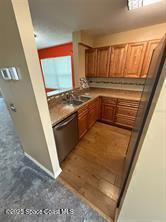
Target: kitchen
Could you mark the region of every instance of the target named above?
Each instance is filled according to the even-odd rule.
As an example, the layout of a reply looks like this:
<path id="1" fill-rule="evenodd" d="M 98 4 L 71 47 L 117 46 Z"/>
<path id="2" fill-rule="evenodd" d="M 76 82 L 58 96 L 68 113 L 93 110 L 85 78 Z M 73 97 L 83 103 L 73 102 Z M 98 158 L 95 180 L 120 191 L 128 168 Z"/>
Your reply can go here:
<path id="1" fill-rule="evenodd" d="M 97 40 L 84 31 L 80 31 L 81 38 L 78 40 L 73 37 L 73 42 L 65 44 L 75 46 L 76 44 L 80 52 L 77 56 L 80 69 L 84 74 L 81 73 L 78 85 L 74 87 L 63 89 L 50 90 L 46 89 L 50 114 L 60 163 L 62 170 L 58 180 L 91 206 L 107 220 L 115 218 L 117 204 L 122 186 L 124 170 L 125 159 L 127 155 L 131 134 L 135 126 L 135 121 L 139 107 L 141 96 L 149 69 L 154 49 L 157 47 L 163 35 L 161 33 L 161 38 L 147 38 L 143 41 L 137 41 L 143 33 L 148 34 L 148 29 L 157 27 L 153 26 L 151 27 L 128 31 L 128 33 L 120 33 L 120 44 L 109 44 L 103 40 L 102 46 L 92 47 L 89 40 L 93 38 L 93 42 L 97 42 Z M 38 51 L 41 62 L 48 58 L 52 59 L 57 53 L 56 47 L 65 47 L 65 45 L 42 49 Z M 134 35 L 135 41 L 129 41 L 129 34 Z M 70 52 L 71 59 L 74 57 L 69 48 L 66 51 Z M 105 36 L 100 36 L 100 41 L 105 38 Z"/>

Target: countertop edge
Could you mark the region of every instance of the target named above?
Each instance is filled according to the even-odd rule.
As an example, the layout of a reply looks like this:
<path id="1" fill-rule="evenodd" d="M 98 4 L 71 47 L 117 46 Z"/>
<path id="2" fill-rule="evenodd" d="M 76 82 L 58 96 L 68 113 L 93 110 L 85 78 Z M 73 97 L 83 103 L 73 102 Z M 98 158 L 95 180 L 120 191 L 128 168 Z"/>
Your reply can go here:
<path id="1" fill-rule="evenodd" d="M 140 97 L 136 97 L 134 98 L 130 96 L 124 95 L 125 96 L 119 95 L 115 96 L 115 95 L 113 96 L 109 95 L 111 96 L 102 95 L 105 94 L 101 92 L 101 94 L 99 93 L 98 95 L 94 96 L 89 100 L 75 107 L 71 105 L 72 109 L 73 107 L 73 110 L 66 114 L 63 115 L 65 116 L 63 116 L 56 121 L 54 122 L 52 122 L 52 127 L 53 127 L 68 117 L 74 113 L 78 111 L 78 109 L 79 109 L 90 102 L 99 97 L 106 97 L 113 98 L 126 99 L 131 100 L 140 101 L 141 97 L 140 95 Z M 132 92 L 137 92 L 137 91 L 127 90 L 125 90 L 124 91 L 129 92 L 129 91 Z M 65 105 L 64 103 L 64 106 L 70 106 L 70 105 Z M 142 93 L 140 92 L 138 90 L 138 92 L 138 93 Z M 119 91 L 123 91 L 124 90 L 122 90 Z M 62 105 L 63 107 L 63 104 Z"/>

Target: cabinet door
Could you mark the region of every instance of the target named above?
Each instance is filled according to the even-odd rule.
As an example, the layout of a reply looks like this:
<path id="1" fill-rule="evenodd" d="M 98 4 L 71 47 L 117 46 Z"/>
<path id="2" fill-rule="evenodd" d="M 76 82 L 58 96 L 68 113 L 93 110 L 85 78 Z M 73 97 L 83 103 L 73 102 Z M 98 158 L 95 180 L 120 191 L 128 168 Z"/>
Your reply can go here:
<path id="1" fill-rule="evenodd" d="M 84 113 L 84 114 L 79 116 L 78 118 L 78 122 L 79 134 L 79 138 L 82 138 L 85 133 L 87 132 L 88 128 L 88 112 Z"/>
<path id="2" fill-rule="evenodd" d="M 97 76 L 100 77 L 108 77 L 109 68 L 110 56 L 110 49 L 112 48 L 108 47 L 100 47 L 102 48 L 98 48 L 97 51 Z"/>
<path id="3" fill-rule="evenodd" d="M 153 52 L 153 51 L 157 46 L 159 44 L 160 40 L 152 40 L 148 42 L 147 51 L 146 49 L 145 57 L 143 63 L 142 71 L 141 72 L 141 76 L 142 78 L 146 78 L 149 68 Z"/>
<path id="4" fill-rule="evenodd" d="M 128 45 L 126 44 L 122 44 L 120 45 L 112 46 L 111 49 L 111 58 L 109 72 L 109 76 L 114 77 L 123 77 L 124 73 L 125 63 L 126 62 L 127 48 Z"/>
<path id="5" fill-rule="evenodd" d="M 97 98 L 95 102 L 96 102 L 96 121 L 101 119 L 101 98 L 99 98 L 101 97 Z"/>
<path id="6" fill-rule="evenodd" d="M 110 104 L 102 103 L 102 111 L 101 120 L 108 123 L 114 123 L 115 116 L 115 112 L 116 108 L 115 106 Z"/>
<path id="7" fill-rule="evenodd" d="M 88 128 L 90 128 L 95 124 L 96 120 L 96 112 L 97 114 L 96 106 L 94 106 L 94 107 L 89 109 L 88 118 Z"/>
<path id="8" fill-rule="evenodd" d="M 78 114 L 78 124 L 79 134 L 79 138 L 80 138 L 87 132 L 88 128 L 88 111 L 89 107 L 88 109 L 88 104 L 85 104 L 85 105 L 80 108 L 79 107 Z"/>
<path id="9" fill-rule="evenodd" d="M 94 77 L 96 76 L 96 72 L 97 56 L 97 49 L 87 49 L 85 52 L 85 72 L 87 77 Z"/>
<path id="10" fill-rule="evenodd" d="M 145 54 L 147 43 L 148 42 L 141 42 L 137 43 L 134 43 L 128 44 L 128 47 L 126 60 L 124 76 L 127 77 L 135 78 L 139 78 L 141 74 L 142 66 Z"/>

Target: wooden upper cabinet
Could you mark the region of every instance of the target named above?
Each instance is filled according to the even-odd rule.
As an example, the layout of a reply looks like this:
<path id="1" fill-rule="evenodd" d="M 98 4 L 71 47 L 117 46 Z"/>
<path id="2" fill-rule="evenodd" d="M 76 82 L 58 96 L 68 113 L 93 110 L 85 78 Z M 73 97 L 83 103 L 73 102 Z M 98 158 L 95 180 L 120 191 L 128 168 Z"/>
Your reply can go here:
<path id="1" fill-rule="evenodd" d="M 142 78 L 146 78 L 146 77 L 148 73 L 149 68 L 152 56 L 154 50 L 157 46 L 159 44 L 160 40 L 152 40 L 148 42 L 147 51 L 146 49 L 145 57 L 143 63 L 142 71 L 141 72 L 141 76 Z"/>
<path id="2" fill-rule="evenodd" d="M 147 75 L 153 51 L 159 42 L 161 40 L 151 40 L 147 41 L 139 42 L 134 43 L 122 44 L 97 48 L 93 48 L 85 50 L 85 69 L 86 77 L 114 77 L 137 78 L 145 78 Z"/>
<path id="3" fill-rule="evenodd" d="M 141 74 L 142 67 L 145 54 L 147 45 L 147 42 L 139 42 L 137 43 L 132 43 L 128 44 L 128 47 L 126 61 L 124 75 L 124 77 L 139 78 Z"/>
<path id="4" fill-rule="evenodd" d="M 112 77 L 123 77 L 124 73 L 125 63 L 126 62 L 127 48 L 128 45 L 126 44 L 122 44 L 120 45 L 116 45 L 111 47 L 111 58 L 109 70 L 109 76 Z"/>
<path id="5" fill-rule="evenodd" d="M 85 52 L 85 69 L 86 77 L 94 77 L 96 76 L 96 72 L 97 58 L 97 49 L 87 49 Z"/>
<path id="6" fill-rule="evenodd" d="M 100 77 L 108 77 L 109 69 L 110 53 L 111 47 L 107 46 L 109 47 L 105 47 L 97 48 L 97 76 Z"/>

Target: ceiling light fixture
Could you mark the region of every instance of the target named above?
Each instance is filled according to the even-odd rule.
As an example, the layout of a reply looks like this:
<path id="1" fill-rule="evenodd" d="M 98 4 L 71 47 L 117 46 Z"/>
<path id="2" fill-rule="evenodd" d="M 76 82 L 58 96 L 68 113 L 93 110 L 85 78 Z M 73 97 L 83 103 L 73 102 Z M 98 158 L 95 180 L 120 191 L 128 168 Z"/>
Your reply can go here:
<path id="1" fill-rule="evenodd" d="M 160 0 L 128 0 L 128 6 L 129 10 L 137 9 L 138 8 L 152 4 L 162 1 Z"/>

